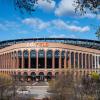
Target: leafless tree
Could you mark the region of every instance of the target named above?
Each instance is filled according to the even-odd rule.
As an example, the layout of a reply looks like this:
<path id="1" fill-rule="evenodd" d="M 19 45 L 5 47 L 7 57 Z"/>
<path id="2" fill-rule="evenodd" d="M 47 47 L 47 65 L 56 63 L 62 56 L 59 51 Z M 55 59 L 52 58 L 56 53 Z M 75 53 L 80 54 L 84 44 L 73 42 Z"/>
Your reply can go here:
<path id="1" fill-rule="evenodd" d="M 76 92 L 75 94 L 76 91 L 75 86 L 76 82 L 74 78 L 73 73 L 69 73 L 69 71 L 66 75 L 62 75 L 58 76 L 58 78 L 51 82 L 49 91 L 51 94 L 51 100 L 78 100 L 76 96 Z"/>
<path id="2" fill-rule="evenodd" d="M 77 12 L 77 10 L 81 11 L 82 15 L 83 14 L 85 13 L 89 10 L 94 13 L 99 13 L 100 11 L 100 0 L 77 0 L 73 1 L 75 2 L 75 7 L 76 5 L 75 9 Z"/>

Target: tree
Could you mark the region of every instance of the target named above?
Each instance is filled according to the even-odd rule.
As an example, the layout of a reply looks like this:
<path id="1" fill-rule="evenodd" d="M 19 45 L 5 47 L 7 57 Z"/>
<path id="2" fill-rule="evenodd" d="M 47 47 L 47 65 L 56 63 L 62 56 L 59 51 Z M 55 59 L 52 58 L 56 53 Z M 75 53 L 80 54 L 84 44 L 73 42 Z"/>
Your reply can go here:
<path id="1" fill-rule="evenodd" d="M 36 10 L 34 9 L 36 8 L 38 4 L 38 0 L 13 0 L 15 8 L 17 9 L 17 8 L 22 12 L 23 12 L 25 11 L 30 13 Z M 44 0 L 42 1 L 46 1 L 50 3 L 51 3 L 51 0 Z"/>
<path id="2" fill-rule="evenodd" d="M 54 79 L 56 80 L 51 81 L 49 90 L 48 90 L 51 94 L 51 100 L 78 100 L 76 96 L 76 91 L 77 91 L 75 87 L 76 81 L 74 80 L 73 73 L 68 72 L 67 75 L 62 75 L 64 74 L 59 75 L 58 78 Z"/>
<path id="3" fill-rule="evenodd" d="M 76 5 L 75 9 L 76 11 L 78 10 L 82 11 L 80 12 L 83 13 L 83 14 L 87 12 L 88 10 L 94 13 L 99 13 L 100 11 L 100 0 L 76 0 L 74 1 Z"/>
<path id="4" fill-rule="evenodd" d="M 100 26 L 99 26 L 95 34 L 96 34 L 97 37 L 99 41 L 100 39 Z"/>

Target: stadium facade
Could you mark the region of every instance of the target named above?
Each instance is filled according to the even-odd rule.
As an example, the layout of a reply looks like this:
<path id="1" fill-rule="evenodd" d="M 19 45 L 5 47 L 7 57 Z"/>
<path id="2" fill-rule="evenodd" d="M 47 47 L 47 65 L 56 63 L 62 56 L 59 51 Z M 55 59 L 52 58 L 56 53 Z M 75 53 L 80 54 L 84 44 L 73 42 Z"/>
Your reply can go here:
<path id="1" fill-rule="evenodd" d="M 29 39 L 21 39 L 13 40 L 1 41 L 0 44 L 0 72 L 3 73 L 12 75 L 25 76 L 34 80 L 41 80 L 53 78 L 59 74 L 63 73 L 67 73 L 68 71 L 73 72 L 76 77 L 83 75 L 89 74 L 92 72 L 96 72 L 100 73 L 100 41 L 90 40 L 80 39 L 62 38 L 31 38 Z"/>

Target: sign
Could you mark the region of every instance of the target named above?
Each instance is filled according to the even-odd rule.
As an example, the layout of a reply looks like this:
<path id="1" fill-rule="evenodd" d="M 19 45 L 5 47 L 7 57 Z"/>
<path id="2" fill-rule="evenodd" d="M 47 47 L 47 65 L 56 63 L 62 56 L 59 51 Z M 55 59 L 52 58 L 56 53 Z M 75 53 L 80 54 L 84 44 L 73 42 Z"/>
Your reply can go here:
<path id="1" fill-rule="evenodd" d="M 38 43 L 39 42 L 33 43 L 34 42 L 30 43 L 27 43 L 27 46 L 30 47 L 30 46 L 33 47 L 31 46 L 36 47 L 48 47 L 50 45 L 46 42 L 42 42 Z"/>

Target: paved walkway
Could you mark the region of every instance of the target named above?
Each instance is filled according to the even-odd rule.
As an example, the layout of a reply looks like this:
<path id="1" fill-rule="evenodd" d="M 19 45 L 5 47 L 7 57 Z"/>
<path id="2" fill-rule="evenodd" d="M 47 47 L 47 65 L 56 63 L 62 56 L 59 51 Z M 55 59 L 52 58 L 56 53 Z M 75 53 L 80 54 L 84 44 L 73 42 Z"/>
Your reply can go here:
<path id="1" fill-rule="evenodd" d="M 35 98 L 35 99 L 39 99 L 49 96 L 49 93 L 47 92 L 48 88 L 49 87 L 48 82 L 35 82 L 35 83 L 31 85 L 33 86 L 26 86 L 26 90 L 28 90 L 27 94 L 25 94 L 25 95 L 29 96 L 29 95 Z M 24 95 L 24 94 L 23 94 L 23 95 Z"/>

